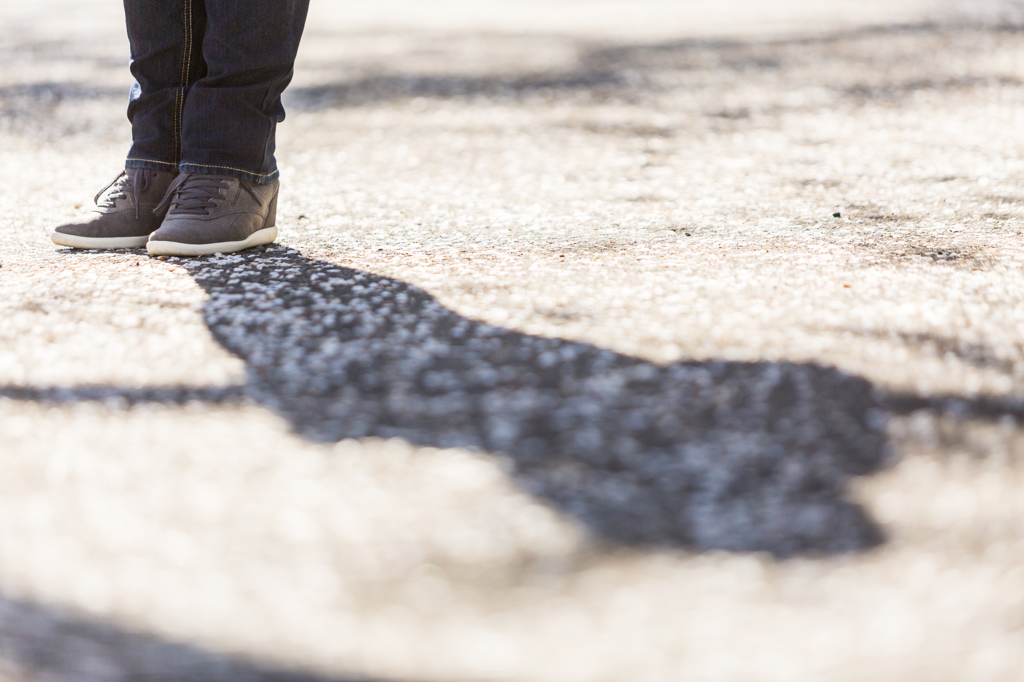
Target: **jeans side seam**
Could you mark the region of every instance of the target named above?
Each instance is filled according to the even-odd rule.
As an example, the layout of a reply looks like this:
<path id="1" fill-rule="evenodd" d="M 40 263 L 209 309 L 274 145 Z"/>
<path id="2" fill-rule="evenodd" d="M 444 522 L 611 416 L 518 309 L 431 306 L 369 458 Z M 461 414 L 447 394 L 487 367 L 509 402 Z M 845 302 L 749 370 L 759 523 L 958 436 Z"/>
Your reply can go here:
<path id="1" fill-rule="evenodd" d="M 175 95 L 174 150 L 174 157 L 176 161 L 180 159 L 181 155 L 181 140 L 183 120 L 184 96 L 184 88 L 187 76 L 185 69 L 186 67 L 186 58 L 188 50 L 189 30 L 188 0 L 183 0 L 183 23 L 184 39 L 181 66 L 181 75 L 179 81 L 179 87 Z"/>
<path id="2" fill-rule="evenodd" d="M 191 0 L 186 0 L 186 5 L 188 21 L 188 34 L 186 46 L 187 64 L 183 81 L 187 85 L 190 78 L 191 68 L 191 57 L 193 37 L 192 9 Z"/>
<path id="3" fill-rule="evenodd" d="M 174 96 L 173 125 L 173 129 L 172 133 L 173 137 L 173 146 L 172 155 L 176 160 L 178 157 L 178 115 L 180 92 L 180 88 L 176 88 Z"/>

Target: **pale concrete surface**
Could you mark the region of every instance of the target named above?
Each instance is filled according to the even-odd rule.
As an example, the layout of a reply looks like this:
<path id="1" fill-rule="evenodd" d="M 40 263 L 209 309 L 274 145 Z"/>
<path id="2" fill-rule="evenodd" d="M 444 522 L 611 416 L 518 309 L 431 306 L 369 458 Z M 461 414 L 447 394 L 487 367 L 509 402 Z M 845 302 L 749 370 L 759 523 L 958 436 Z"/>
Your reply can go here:
<path id="1" fill-rule="evenodd" d="M 0 678 L 13 680 L 246 679 L 559 680 L 1021 680 L 1024 668 L 1024 274 L 1024 43 L 1019 2 L 688 2 L 640 1 L 315 3 L 280 136 L 282 247 L 248 256 L 190 262 L 54 250 L 46 232 L 116 174 L 127 146 L 125 45 L 118 3 L 48 0 L 0 7 L 0 150 L 0 646 Z M 791 380 L 794 399 L 771 398 Z M 716 429 L 694 419 L 715 412 Z"/>

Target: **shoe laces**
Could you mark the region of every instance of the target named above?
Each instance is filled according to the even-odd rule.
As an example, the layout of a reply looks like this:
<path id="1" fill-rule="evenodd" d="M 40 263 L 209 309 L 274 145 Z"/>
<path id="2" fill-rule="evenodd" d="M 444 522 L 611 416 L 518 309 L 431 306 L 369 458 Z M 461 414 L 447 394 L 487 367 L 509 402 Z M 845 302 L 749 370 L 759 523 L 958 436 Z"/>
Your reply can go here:
<path id="1" fill-rule="evenodd" d="M 115 208 L 118 200 L 131 196 L 135 208 L 136 218 L 139 218 L 139 205 L 142 192 L 148 188 L 149 178 L 145 170 L 139 169 L 131 172 L 127 170 L 123 171 L 111 182 L 97 193 L 94 198 L 94 203 L 100 208 L 106 210 Z"/>
<path id="2" fill-rule="evenodd" d="M 178 176 L 168 189 L 160 204 L 153 212 L 158 213 L 166 209 L 177 215 L 209 215 L 211 209 L 216 207 L 218 201 L 226 197 L 225 190 L 229 187 L 226 177 L 185 173 Z M 245 182 L 238 182 L 259 204 L 259 198 L 252 189 L 247 186 Z"/>

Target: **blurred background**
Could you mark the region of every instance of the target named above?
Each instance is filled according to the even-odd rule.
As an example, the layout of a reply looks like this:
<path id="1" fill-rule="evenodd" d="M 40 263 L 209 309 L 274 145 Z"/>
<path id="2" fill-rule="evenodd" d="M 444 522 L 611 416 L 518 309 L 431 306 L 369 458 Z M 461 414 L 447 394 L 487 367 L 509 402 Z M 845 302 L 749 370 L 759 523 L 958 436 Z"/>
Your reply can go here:
<path id="1" fill-rule="evenodd" d="M 692 536 L 633 543 L 656 512 L 599 517 L 636 482 L 628 468 L 597 481 L 587 461 L 526 473 L 498 447 L 463 446 L 443 416 L 404 432 L 349 427 L 378 408 L 331 413 L 328 399 L 289 403 L 291 387 L 315 383 L 317 352 L 332 353 L 327 332 L 308 332 L 325 313 L 297 295 L 276 318 L 261 317 L 261 281 L 245 279 L 252 260 L 159 261 L 135 252 L 96 254 L 54 251 L 46 234 L 120 170 L 131 134 L 123 112 L 131 80 L 121 6 L 109 0 L 37 0 L 0 5 L 0 487 L 0 680 L 513 680 L 531 682 L 651 680 L 1024 680 L 1024 310 L 1024 4 L 1016 0 L 535 0 L 313 1 L 280 136 L 282 250 L 265 253 L 274 267 L 305 283 L 362 273 L 367 287 L 416 286 L 449 326 L 482 324 L 547 364 L 536 338 L 564 341 L 558 367 L 608 351 L 649 383 L 642 389 L 595 388 L 627 401 L 663 390 L 658 369 L 675 362 L 733 361 L 771 375 L 777 365 L 811 367 L 799 399 L 815 408 L 779 428 L 832 424 L 841 409 L 863 418 L 850 437 L 884 459 L 862 468 L 811 456 L 831 487 L 780 501 L 762 526 L 712 509 Z M 791 510 L 838 514 L 835 530 L 789 552 Z M 758 397 L 759 379 L 711 379 L 693 401 L 721 406 L 735 390 Z M 735 433 L 770 442 L 736 408 L 716 442 L 729 452 Z M 340 316 L 360 301 L 361 283 L 331 304 Z M 240 328 L 275 352 L 248 351 Z"/>

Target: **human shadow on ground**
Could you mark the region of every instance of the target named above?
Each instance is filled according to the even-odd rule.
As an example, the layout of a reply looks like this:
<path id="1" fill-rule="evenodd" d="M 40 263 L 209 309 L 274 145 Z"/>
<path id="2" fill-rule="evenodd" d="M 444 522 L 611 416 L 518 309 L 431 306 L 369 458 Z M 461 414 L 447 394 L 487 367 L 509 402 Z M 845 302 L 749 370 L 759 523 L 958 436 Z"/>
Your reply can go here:
<path id="1" fill-rule="evenodd" d="M 80 682 L 371 682 L 368 678 L 353 676 L 325 676 L 258 663 L 193 645 L 173 642 L 54 606 L 48 606 L 0 594 L 0 678 L 15 680 L 64 680 Z"/>
<path id="2" fill-rule="evenodd" d="M 582 523 L 597 536 L 614 543 L 771 552 L 779 557 L 808 552 L 832 553 L 859 550 L 881 542 L 880 530 L 845 494 L 850 477 L 878 471 L 887 458 L 884 415 L 869 383 L 827 367 L 786 363 L 684 362 L 663 366 L 582 343 L 529 335 L 462 317 L 408 283 L 306 258 L 290 248 L 275 246 L 242 254 L 186 261 L 183 265 L 209 295 L 203 317 L 216 340 L 247 363 L 247 396 L 283 415 L 300 435 L 325 443 L 346 438 L 397 437 L 417 445 L 474 448 L 504 457 L 519 485 Z"/>

